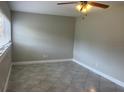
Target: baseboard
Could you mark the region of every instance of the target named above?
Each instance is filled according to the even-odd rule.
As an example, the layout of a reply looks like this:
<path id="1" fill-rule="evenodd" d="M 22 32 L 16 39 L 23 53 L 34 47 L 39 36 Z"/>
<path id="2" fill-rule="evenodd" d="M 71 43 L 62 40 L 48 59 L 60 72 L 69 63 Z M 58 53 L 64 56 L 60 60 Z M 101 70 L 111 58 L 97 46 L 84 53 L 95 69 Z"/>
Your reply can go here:
<path id="1" fill-rule="evenodd" d="M 46 63 L 50 63 L 61 62 L 72 61 L 88 69 L 101 76 L 119 85 L 123 87 L 124 87 L 124 82 L 121 81 L 106 74 L 97 70 L 86 65 L 74 59 L 56 59 L 54 60 L 45 60 L 33 61 L 29 61 L 17 62 L 13 62 L 12 65 L 17 65 L 30 64 L 35 64 Z M 6 91 L 7 86 L 10 73 L 11 69 L 10 68 L 9 73 L 7 78 L 7 82 L 5 86 L 6 86 L 5 89 Z"/>
<path id="2" fill-rule="evenodd" d="M 6 92 L 8 85 L 10 75 L 11 71 L 12 65 L 18 65 L 29 64 L 33 64 L 46 63 L 50 63 L 61 62 L 72 61 L 72 59 L 57 59 L 53 60 L 44 60 L 34 61 L 30 61 L 16 62 L 12 63 L 9 69 L 9 70 L 5 83 L 4 87 L 3 92 Z"/>
<path id="3" fill-rule="evenodd" d="M 6 92 L 8 85 L 9 79 L 11 72 L 12 64 L 9 69 L 9 70 L 5 83 L 4 87 L 3 92 Z"/>
<path id="4" fill-rule="evenodd" d="M 44 60 L 32 61 L 27 61 L 17 62 L 13 62 L 12 65 L 18 65 L 31 64 L 35 64 L 46 63 L 50 63 L 61 62 L 72 61 L 72 59 L 55 59 L 53 60 Z"/>
<path id="5" fill-rule="evenodd" d="M 73 58 L 73 62 L 74 62 L 88 69 L 101 76 L 117 84 L 118 85 L 119 85 L 123 87 L 124 87 L 124 82 L 121 81 L 115 78 L 113 78 L 113 77 L 106 74 L 97 70 L 90 67 L 74 59 Z"/>

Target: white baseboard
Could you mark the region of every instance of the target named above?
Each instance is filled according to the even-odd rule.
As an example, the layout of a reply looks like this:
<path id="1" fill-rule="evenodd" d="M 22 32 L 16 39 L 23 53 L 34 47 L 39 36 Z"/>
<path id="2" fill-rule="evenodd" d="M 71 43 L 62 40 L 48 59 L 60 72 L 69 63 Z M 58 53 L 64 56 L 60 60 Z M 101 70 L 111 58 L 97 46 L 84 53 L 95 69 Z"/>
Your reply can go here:
<path id="1" fill-rule="evenodd" d="M 35 64 L 46 63 L 50 63 L 61 62 L 72 61 L 72 59 L 56 59 L 54 60 L 45 60 L 33 61 L 27 61 L 17 62 L 13 62 L 12 65 L 17 65 L 30 64 Z"/>
<path id="2" fill-rule="evenodd" d="M 8 85 L 9 79 L 11 72 L 12 65 L 18 65 L 29 64 L 33 64 L 46 63 L 50 63 L 61 62 L 72 61 L 72 59 L 57 59 L 53 60 L 46 60 L 34 61 L 30 61 L 16 62 L 12 63 L 9 69 L 9 70 L 5 83 L 4 87 L 3 92 L 6 92 Z"/>
<path id="3" fill-rule="evenodd" d="M 119 85 L 123 87 L 124 87 L 124 82 L 121 81 L 106 74 L 97 70 L 86 65 L 74 59 L 73 58 L 73 62 L 74 62 L 88 69 L 101 76 Z"/>
<path id="4" fill-rule="evenodd" d="M 9 69 L 9 70 L 5 83 L 4 87 L 3 92 L 6 92 L 8 85 L 9 79 L 11 72 L 12 64 Z"/>
<path id="5" fill-rule="evenodd" d="M 30 64 L 35 64 L 46 63 L 50 63 L 61 62 L 72 61 L 88 69 L 101 76 L 119 85 L 123 87 L 124 87 L 124 82 L 121 81 L 106 74 L 97 70 L 86 65 L 74 59 L 56 59 L 54 60 L 45 60 L 33 61 L 29 61 L 17 62 L 13 62 L 12 65 L 17 65 Z M 10 70 L 7 78 L 9 78 L 10 73 L 11 69 Z M 7 83 L 6 86 L 5 91 L 7 87 Z M 7 82 L 8 84 L 8 81 Z"/>

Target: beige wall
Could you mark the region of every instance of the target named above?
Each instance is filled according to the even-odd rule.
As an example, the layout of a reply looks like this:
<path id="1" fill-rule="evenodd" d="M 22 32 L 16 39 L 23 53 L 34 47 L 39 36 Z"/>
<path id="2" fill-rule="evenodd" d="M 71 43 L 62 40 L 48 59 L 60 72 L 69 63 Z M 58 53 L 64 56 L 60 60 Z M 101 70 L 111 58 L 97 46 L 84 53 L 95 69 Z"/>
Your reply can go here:
<path id="1" fill-rule="evenodd" d="M 0 56 L 0 91 L 3 91 L 5 84 L 6 79 L 7 77 L 11 62 L 11 48 L 10 46 L 2 56 Z M 9 8 L 7 2 L 0 2 L 0 8 L 3 13 L 8 19 L 9 23 L 11 23 L 11 17 Z"/>
<path id="2" fill-rule="evenodd" d="M 119 80 L 124 82 L 124 77 L 123 73 L 124 67 L 124 11 L 123 13 L 124 7 L 122 6 L 118 7 L 114 7 L 112 5 L 109 9 L 96 11 L 96 12 L 88 14 L 88 16 L 83 20 L 80 19 L 82 18 L 77 18 L 76 25 L 75 39 L 74 50 L 74 58 L 79 61 L 88 66 L 102 72 L 115 78 Z"/>
<path id="3" fill-rule="evenodd" d="M 93 13 L 89 13 L 85 20 L 81 20 L 81 18 L 77 18 L 76 23 L 75 39 L 74 46 L 74 58 L 79 61 L 90 67 L 102 72 L 124 82 L 123 68 L 124 66 L 124 23 L 124 7 L 122 6 L 115 7 L 111 6 L 111 7 L 105 10 L 99 10 L 95 12 L 95 10 Z M 23 61 L 38 60 L 55 59 L 72 58 L 73 56 L 73 45 L 74 25 L 74 18 L 65 17 L 59 16 L 54 16 L 35 14 L 19 12 L 14 12 L 13 15 L 13 61 Z"/>
<path id="4" fill-rule="evenodd" d="M 56 16 L 39 14 L 28 13 L 20 12 L 14 12 L 12 13 L 13 17 L 13 33 L 12 37 L 13 41 L 13 61 L 27 61 L 52 59 L 63 59 L 72 58 L 73 56 L 73 51 L 74 35 L 75 19 L 71 17 L 60 16 Z"/>

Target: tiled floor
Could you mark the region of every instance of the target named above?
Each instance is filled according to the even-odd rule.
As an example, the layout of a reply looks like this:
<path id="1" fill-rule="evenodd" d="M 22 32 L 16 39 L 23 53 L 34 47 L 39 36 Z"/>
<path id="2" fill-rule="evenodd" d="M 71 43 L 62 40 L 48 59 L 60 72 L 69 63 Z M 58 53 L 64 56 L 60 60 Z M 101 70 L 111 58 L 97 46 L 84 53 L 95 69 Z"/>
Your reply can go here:
<path id="1" fill-rule="evenodd" d="M 45 91 L 54 92 L 52 91 L 57 92 L 78 92 L 85 91 L 83 92 L 95 91 L 102 92 L 100 91 L 107 92 L 105 91 L 110 92 L 115 91 L 113 92 L 120 91 L 118 92 L 124 91 L 124 88 L 121 87 L 102 77 L 88 70 L 77 64 L 73 62 L 58 62 L 54 63 L 45 63 L 39 64 L 21 65 L 15 65 L 12 67 L 12 71 L 10 77 L 9 83 L 7 91 L 11 91 L 24 92 L 22 91 L 29 92 L 39 92 L 37 91 L 43 92 L 41 91 L 47 92 Z"/>

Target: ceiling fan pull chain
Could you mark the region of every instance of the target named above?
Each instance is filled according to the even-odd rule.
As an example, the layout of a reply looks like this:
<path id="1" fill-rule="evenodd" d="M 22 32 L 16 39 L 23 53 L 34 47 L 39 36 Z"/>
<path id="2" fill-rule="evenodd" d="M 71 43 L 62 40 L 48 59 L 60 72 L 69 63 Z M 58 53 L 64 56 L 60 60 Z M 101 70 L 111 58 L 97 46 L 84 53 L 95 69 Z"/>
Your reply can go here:
<path id="1" fill-rule="evenodd" d="M 81 17 L 82 17 L 82 21 L 83 20 L 85 19 L 85 15 L 83 13 Z"/>
<path id="2" fill-rule="evenodd" d="M 82 16 L 82 20 L 86 19 L 84 18 L 86 17 Z"/>

